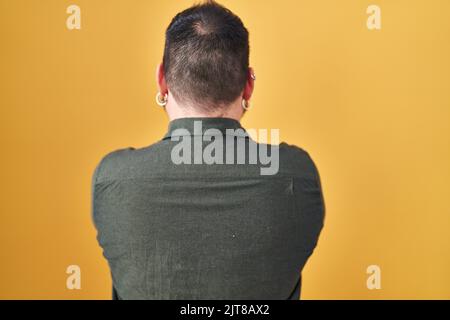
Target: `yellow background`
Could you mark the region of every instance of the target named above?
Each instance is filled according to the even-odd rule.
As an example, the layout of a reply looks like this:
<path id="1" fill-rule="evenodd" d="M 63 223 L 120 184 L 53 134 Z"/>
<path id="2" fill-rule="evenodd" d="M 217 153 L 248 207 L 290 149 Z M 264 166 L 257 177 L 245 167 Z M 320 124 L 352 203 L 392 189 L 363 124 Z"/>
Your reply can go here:
<path id="1" fill-rule="evenodd" d="M 282 139 L 309 151 L 320 170 L 327 207 L 326 225 L 316 251 L 304 271 L 303 299 L 339 299 L 450 298 L 450 202 L 449 198 L 450 162 L 450 0 L 390 0 L 300 1 L 222 0 L 224 4 L 241 16 L 251 33 L 251 60 L 258 77 L 252 110 L 242 123 L 249 128 L 280 128 Z M 176 13 L 190 5 L 192 1 L 110 0 L 0 0 L 1 67 L 0 124 L 1 155 L 0 160 L 1 197 L 0 254 L 0 298 L 109 299 L 111 287 L 109 271 L 96 241 L 96 234 L 90 219 L 90 181 L 95 165 L 109 151 L 130 146 L 141 147 L 154 143 L 163 136 L 167 127 L 165 113 L 153 103 L 156 92 L 154 70 L 162 55 L 165 28 Z M 366 267 L 373 264 L 380 265 L 382 272 L 382 290 L 369 291 L 366 287 Z M 66 267 L 72 264 L 80 265 L 82 273 L 82 290 L 66 290 Z M 81 6 L 82 30 L 69 31 L 66 27 L 66 9 L 71 3 Z M 368 31 L 366 10 L 369 4 L 378 4 L 382 11 L 382 31 Z"/>

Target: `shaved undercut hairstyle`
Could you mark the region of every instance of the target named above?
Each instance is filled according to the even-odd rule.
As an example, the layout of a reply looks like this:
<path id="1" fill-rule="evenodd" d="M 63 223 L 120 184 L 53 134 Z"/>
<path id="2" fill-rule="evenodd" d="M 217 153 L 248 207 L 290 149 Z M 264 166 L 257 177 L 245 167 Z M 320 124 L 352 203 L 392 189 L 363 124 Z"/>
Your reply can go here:
<path id="1" fill-rule="evenodd" d="M 249 66 L 249 34 L 240 18 L 228 9 L 213 1 L 207 1 L 201 4 L 195 5 L 176 15 L 171 22 L 166 32 L 166 38 L 163 62 L 167 85 L 177 101 L 181 103 L 185 103 L 203 111 L 215 111 L 215 108 L 224 108 L 236 100 L 243 91 L 247 81 Z"/>

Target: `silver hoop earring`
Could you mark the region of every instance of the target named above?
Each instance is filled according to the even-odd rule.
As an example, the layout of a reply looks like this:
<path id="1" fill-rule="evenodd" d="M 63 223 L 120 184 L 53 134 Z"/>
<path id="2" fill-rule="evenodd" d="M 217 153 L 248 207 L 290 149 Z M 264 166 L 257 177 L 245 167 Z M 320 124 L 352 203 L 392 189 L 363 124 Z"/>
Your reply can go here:
<path id="1" fill-rule="evenodd" d="M 168 95 L 167 93 L 165 94 L 163 99 L 161 99 L 161 94 L 159 91 L 156 96 L 156 102 L 159 106 L 164 107 L 167 105 L 168 99 Z"/>
<path id="2" fill-rule="evenodd" d="M 250 105 L 248 101 L 244 99 L 243 98 L 241 105 L 242 103 L 242 108 L 247 111 L 250 109 Z"/>

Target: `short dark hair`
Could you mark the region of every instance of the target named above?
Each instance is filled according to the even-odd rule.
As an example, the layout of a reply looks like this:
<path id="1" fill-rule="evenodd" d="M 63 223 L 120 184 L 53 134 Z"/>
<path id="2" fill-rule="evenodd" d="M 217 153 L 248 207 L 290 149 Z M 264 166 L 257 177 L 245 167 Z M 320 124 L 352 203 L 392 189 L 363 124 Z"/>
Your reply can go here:
<path id="1" fill-rule="evenodd" d="M 163 63 L 167 84 L 177 101 L 189 103 L 195 107 L 207 111 L 213 111 L 213 107 L 224 107 L 237 99 L 244 89 L 247 81 L 249 65 L 249 34 L 240 18 L 228 9 L 213 1 L 207 1 L 202 4 L 198 4 L 176 15 L 167 29 Z"/>

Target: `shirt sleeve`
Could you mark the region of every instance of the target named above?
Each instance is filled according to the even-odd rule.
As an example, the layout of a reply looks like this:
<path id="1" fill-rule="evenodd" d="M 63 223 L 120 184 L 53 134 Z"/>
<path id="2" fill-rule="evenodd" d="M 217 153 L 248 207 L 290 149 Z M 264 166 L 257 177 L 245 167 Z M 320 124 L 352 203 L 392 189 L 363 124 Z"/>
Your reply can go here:
<path id="1" fill-rule="evenodd" d="M 97 184 L 101 166 L 103 161 L 101 161 L 96 167 L 93 174 L 91 182 L 91 219 L 95 227 L 96 227 L 94 216 L 95 214 L 95 189 Z"/>
<path id="2" fill-rule="evenodd" d="M 308 154 L 308 168 L 311 170 L 308 174 L 294 179 L 294 191 L 296 207 L 299 215 L 300 215 L 299 234 L 302 238 L 303 248 L 308 258 L 311 255 L 315 248 L 324 225 L 325 213 L 325 205 L 320 176 L 314 162 Z"/>

